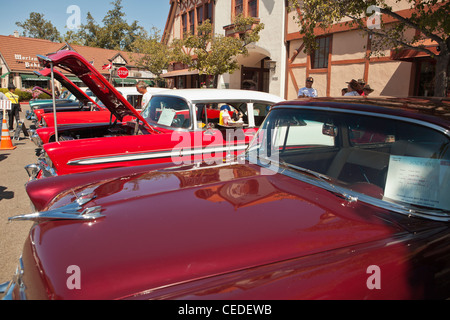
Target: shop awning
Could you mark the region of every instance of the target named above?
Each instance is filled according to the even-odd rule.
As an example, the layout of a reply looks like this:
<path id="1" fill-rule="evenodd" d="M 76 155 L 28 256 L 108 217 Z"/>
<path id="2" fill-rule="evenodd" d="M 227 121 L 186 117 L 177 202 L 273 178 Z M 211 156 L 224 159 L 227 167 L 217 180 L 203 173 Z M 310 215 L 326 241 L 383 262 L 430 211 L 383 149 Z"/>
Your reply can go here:
<path id="1" fill-rule="evenodd" d="M 128 79 L 114 78 L 113 81 L 117 84 L 131 84 L 135 85 L 136 84 L 138 80 L 134 79 Z"/>
<path id="2" fill-rule="evenodd" d="M 199 74 L 199 71 L 197 70 L 181 69 L 183 70 L 177 70 L 168 72 L 160 76 L 163 78 L 167 78 L 179 76 L 191 75 L 195 75 Z"/>
<path id="3" fill-rule="evenodd" d="M 82 82 L 82 80 L 81 80 L 77 77 L 67 77 L 70 81 L 75 82 Z"/>
<path id="4" fill-rule="evenodd" d="M 146 79 L 142 80 L 143 81 L 149 85 L 150 86 L 154 86 L 155 84 L 156 83 L 152 80 L 144 80 Z"/>
<path id="5" fill-rule="evenodd" d="M 47 81 L 51 79 L 47 77 L 38 77 L 37 75 L 27 74 L 21 74 L 20 76 L 24 81 L 28 80 L 33 81 Z"/>
<path id="6" fill-rule="evenodd" d="M 406 61 L 411 62 L 418 58 L 430 57 L 430 54 L 425 52 L 416 50 L 403 48 L 404 49 L 395 49 L 391 50 L 390 56 L 392 60 Z M 438 47 L 437 43 L 434 42 L 428 39 L 426 39 L 417 44 L 417 47 L 419 44 L 436 55 L 439 55 Z"/>

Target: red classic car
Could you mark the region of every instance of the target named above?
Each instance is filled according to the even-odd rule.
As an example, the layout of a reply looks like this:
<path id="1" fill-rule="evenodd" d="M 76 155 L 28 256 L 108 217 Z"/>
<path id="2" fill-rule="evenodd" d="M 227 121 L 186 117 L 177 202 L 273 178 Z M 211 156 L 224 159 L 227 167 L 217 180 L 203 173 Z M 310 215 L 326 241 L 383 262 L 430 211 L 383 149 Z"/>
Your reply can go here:
<path id="1" fill-rule="evenodd" d="M 128 167 L 62 176 L 34 181 L 27 185 L 27 192 L 37 212 L 14 217 L 10 220 L 31 220 L 35 222 L 25 243 L 17 274 L 5 288 L 5 299 L 184 299 L 259 300 L 282 299 L 448 299 L 450 291 L 450 108 L 448 100 L 428 104 L 414 100 L 356 98 L 338 100 L 318 99 L 286 102 L 273 107 L 243 157 L 221 164 L 196 164 L 166 168 L 156 165 Z"/>
<path id="2" fill-rule="evenodd" d="M 63 51 L 47 57 L 39 57 L 45 67 L 51 61 L 57 66 L 69 70 L 80 78 L 120 122 L 104 124 L 79 124 L 58 128 L 59 139 L 57 143 L 44 143 L 44 153 L 36 163 L 26 167 L 31 179 L 124 166 L 174 162 L 174 158 L 179 158 L 175 162 L 197 161 L 193 158 L 212 157 L 218 161 L 229 153 L 243 152 L 248 143 L 267 113 L 271 105 L 285 100 L 277 96 L 262 92 L 239 90 L 198 89 L 170 90 L 155 93 L 146 109 L 140 113 L 135 110 L 85 59 L 76 53 L 68 51 Z M 226 125 L 220 124 L 221 107 L 229 108 L 228 115 L 240 114 L 241 118 L 231 121 Z M 51 141 L 51 127 L 39 132 Z M 138 118 L 137 122 L 124 122 L 125 117 Z"/>
<path id="3" fill-rule="evenodd" d="M 101 110 L 94 110 L 81 113 L 77 111 L 59 113 L 57 116 L 57 120 L 58 126 L 70 124 L 93 123 L 108 123 L 112 120 L 116 120 L 114 116 L 111 120 L 111 112 L 105 108 Z M 142 94 L 138 93 L 135 87 L 128 87 L 124 88 L 116 88 L 136 110 L 141 111 L 141 106 Z M 47 113 L 42 115 L 38 125 L 41 128 L 50 127 L 54 127 L 54 118 L 53 113 Z M 54 129 L 47 131 L 51 134 L 41 134 L 41 131 L 36 131 L 43 144 L 48 143 L 50 138 L 54 135 Z M 168 90 L 164 88 L 147 88 L 147 91 L 153 94 Z M 123 119 L 123 122 L 132 121 L 134 117 L 128 116 Z"/>

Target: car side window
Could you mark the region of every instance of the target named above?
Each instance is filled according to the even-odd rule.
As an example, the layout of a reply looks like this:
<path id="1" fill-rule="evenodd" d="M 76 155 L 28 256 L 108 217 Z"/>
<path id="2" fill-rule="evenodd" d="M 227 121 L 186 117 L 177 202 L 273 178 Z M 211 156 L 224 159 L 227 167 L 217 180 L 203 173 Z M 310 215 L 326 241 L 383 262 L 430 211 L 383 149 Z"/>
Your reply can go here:
<path id="1" fill-rule="evenodd" d="M 450 141 L 448 136 L 441 132 L 425 125 L 377 116 L 365 116 L 349 113 L 291 109 L 276 109 L 268 117 L 253 143 L 264 152 L 269 149 L 279 157 L 280 163 L 318 173 L 332 184 L 385 201 L 440 210 L 450 211 L 450 184 Z"/>
<path id="2" fill-rule="evenodd" d="M 179 98 L 173 97 L 161 97 L 153 97 L 147 107 L 142 113 L 142 116 L 150 123 L 163 126 L 168 126 L 174 128 L 182 128 L 186 129 L 191 127 L 191 117 L 189 105 L 188 106 L 187 102 Z"/>

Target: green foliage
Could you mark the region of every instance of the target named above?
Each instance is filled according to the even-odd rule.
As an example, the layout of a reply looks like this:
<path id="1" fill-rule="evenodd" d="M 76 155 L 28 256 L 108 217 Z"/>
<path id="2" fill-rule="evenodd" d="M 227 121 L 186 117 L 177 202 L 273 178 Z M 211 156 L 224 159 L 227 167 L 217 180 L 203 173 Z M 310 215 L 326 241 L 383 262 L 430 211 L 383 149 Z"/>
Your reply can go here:
<path id="1" fill-rule="evenodd" d="M 138 67 L 148 70 L 154 74 L 159 78 L 163 71 L 167 69 L 170 61 L 170 51 L 168 47 L 161 42 L 161 38 L 160 31 L 155 27 L 151 29 L 151 33 L 144 32 L 141 36 L 135 39 L 131 46 L 132 50 L 135 54 L 131 58 Z"/>
<path id="2" fill-rule="evenodd" d="M 239 55 L 247 55 L 248 51 L 246 47 L 250 43 L 259 41 L 259 33 L 264 28 L 264 24 L 260 23 L 256 23 L 256 21 L 253 17 L 245 18 L 241 14 L 234 22 L 234 31 L 239 34 L 239 37 L 229 37 L 217 34 L 212 34 L 212 26 L 208 19 L 200 26 L 198 27 L 197 34 L 186 34 L 183 41 L 177 41 L 172 44 L 173 46 L 174 60 L 188 65 L 191 70 L 198 70 L 200 75 L 210 75 L 217 76 L 226 73 L 232 73 L 239 68 L 236 58 Z"/>
<path id="3" fill-rule="evenodd" d="M 44 18 L 44 14 L 33 12 L 31 12 L 29 18 L 22 22 L 16 22 L 16 25 L 24 30 L 22 35 L 26 37 L 36 38 L 49 40 L 55 42 L 59 41 L 61 37 L 59 32 L 56 27 L 54 27 L 52 23 Z"/>
<path id="4" fill-rule="evenodd" d="M 143 28 L 139 26 L 137 21 L 134 21 L 129 25 L 125 19 L 125 14 L 123 11 L 122 0 L 118 0 L 112 2 L 113 8 L 107 12 L 106 16 L 102 19 L 103 26 L 99 25 L 92 16 L 89 11 L 86 18 L 86 24 L 82 24 L 78 32 L 69 31 L 65 34 L 64 39 L 67 42 L 80 45 L 115 50 L 132 51 L 134 42 L 140 37 L 145 36 L 145 32 Z"/>

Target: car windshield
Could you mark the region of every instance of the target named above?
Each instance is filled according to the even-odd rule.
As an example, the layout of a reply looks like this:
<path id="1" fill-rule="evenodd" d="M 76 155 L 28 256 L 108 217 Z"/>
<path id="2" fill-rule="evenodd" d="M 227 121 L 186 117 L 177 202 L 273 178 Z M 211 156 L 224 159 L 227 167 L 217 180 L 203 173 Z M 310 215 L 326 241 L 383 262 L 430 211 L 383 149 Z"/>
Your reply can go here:
<path id="1" fill-rule="evenodd" d="M 276 163 L 279 170 L 305 175 L 322 183 L 326 182 L 329 190 L 341 190 L 354 191 L 353 194 L 360 194 L 411 210 L 439 212 L 439 216 L 450 218 L 450 184 L 450 148 L 449 137 L 433 127 L 374 115 L 366 115 L 350 113 L 288 108 L 290 109 L 276 109 L 271 112 L 247 150 L 247 158 L 261 164 Z"/>
<path id="2" fill-rule="evenodd" d="M 191 127 L 191 116 L 189 106 L 185 100 L 176 97 L 160 96 L 153 96 L 147 107 L 141 114 L 149 124 L 153 125 L 166 126 L 174 128 L 182 128 L 187 129 Z"/>

